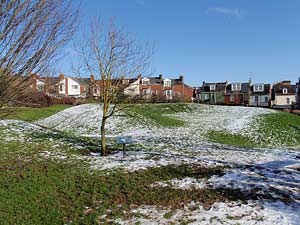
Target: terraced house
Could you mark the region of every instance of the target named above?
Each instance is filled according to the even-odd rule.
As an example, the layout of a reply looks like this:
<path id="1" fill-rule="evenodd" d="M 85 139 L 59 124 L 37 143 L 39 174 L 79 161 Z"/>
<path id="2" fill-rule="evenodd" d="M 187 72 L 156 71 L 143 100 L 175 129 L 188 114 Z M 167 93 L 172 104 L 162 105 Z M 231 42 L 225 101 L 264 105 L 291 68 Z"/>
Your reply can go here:
<path id="1" fill-rule="evenodd" d="M 191 102 L 193 97 L 193 88 L 189 86 L 184 83 L 184 77 L 180 75 L 179 79 L 172 79 L 166 78 L 164 79 L 162 75 L 157 76 L 159 77 L 145 77 L 141 79 L 140 88 L 141 98 L 155 102 L 176 101 L 182 101 Z"/>
<path id="2" fill-rule="evenodd" d="M 137 78 L 122 78 L 112 80 L 113 84 L 114 84 L 121 88 L 125 96 L 132 98 L 140 98 L 157 102 L 182 101 L 191 102 L 193 95 L 193 88 L 185 84 L 183 80 L 183 76 L 181 76 L 177 79 L 163 79 L 162 75 L 155 77 L 146 77 L 142 78 L 140 74 Z M 90 78 L 79 78 L 67 76 L 61 73 L 59 77 L 43 77 L 36 75 L 31 75 L 31 88 L 35 91 L 43 92 L 45 94 L 55 97 L 72 97 L 76 98 L 97 97 L 101 96 L 102 91 L 105 86 L 105 81 L 95 79 L 95 75 L 91 75 Z"/>
<path id="3" fill-rule="evenodd" d="M 269 107 L 271 103 L 271 84 L 257 83 L 256 84 L 252 84 L 250 88 L 250 98 L 249 105 L 252 106 L 265 107 Z"/>
<path id="4" fill-rule="evenodd" d="M 271 106 L 274 108 L 280 108 L 282 109 L 287 108 L 291 108 L 294 103 L 295 105 L 296 101 L 296 97 L 297 93 L 296 88 L 297 90 L 296 85 L 292 85 L 291 82 L 292 81 L 283 81 L 276 83 L 273 85 L 272 92 Z"/>
<path id="5" fill-rule="evenodd" d="M 231 83 L 227 85 L 226 90 L 225 97 L 224 97 L 226 106 L 227 105 L 240 105 L 247 106 L 249 105 L 250 91 L 251 82 L 244 82 L 246 83 L 237 82 L 235 83 Z"/>
<path id="6" fill-rule="evenodd" d="M 203 83 L 202 87 L 196 90 L 196 93 L 194 93 L 195 100 L 198 102 L 209 104 L 224 104 L 225 102 L 224 96 L 226 92 L 226 88 L 228 84 L 227 80 L 226 82 L 209 83 L 203 82 Z"/>

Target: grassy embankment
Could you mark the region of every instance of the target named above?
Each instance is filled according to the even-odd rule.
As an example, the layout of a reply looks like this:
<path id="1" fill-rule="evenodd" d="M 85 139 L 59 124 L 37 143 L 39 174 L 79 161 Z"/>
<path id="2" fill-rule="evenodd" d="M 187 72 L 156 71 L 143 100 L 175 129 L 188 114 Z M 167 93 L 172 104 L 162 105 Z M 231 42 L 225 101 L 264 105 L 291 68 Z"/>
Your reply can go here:
<path id="1" fill-rule="evenodd" d="M 202 202 L 207 207 L 217 201 L 255 198 L 255 196 L 244 196 L 237 192 L 225 190 L 182 190 L 169 187 L 151 187 L 152 184 L 158 181 L 164 181 L 175 178 L 193 177 L 198 178 L 208 178 L 215 174 L 222 173 L 223 168 L 204 168 L 196 165 L 166 166 L 127 173 L 120 170 L 111 171 L 108 175 L 105 171 L 90 171 L 88 166 L 85 162 L 74 159 L 67 159 L 61 160 L 45 158 L 38 154 L 54 147 L 60 137 L 49 139 L 48 135 L 37 136 L 29 134 L 30 141 L 24 141 L 16 139 L 12 140 L 14 131 L 7 132 L 6 128 L 0 127 L 0 175 L 0 223 L 9 224 L 66 224 L 72 220 L 72 224 L 97 224 L 102 221 L 108 223 L 112 219 L 131 216 L 128 212 L 132 206 L 153 205 L 170 207 L 174 209 L 180 207 L 185 203 L 192 201 Z M 175 126 L 182 125 L 181 121 L 163 115 L 184 110 L 189 110 L 184 104 L 174 108 L 161 105 L 157 106 L 159 111 L 152 112 L 150 106 L 144 105 L 134 108 L 135 112 L 146 116 L 154 122 L 164 126 Z M 58 152 L 70 153 L 75 150 L 70 148 L 69 143 L 62 136 Z M 39 117 L 35 115 L 21 118 L 28 120 L 33 120 Z M 36 110 L 26 110 L 27 113 L 32 112 L 36 113 Z M 105 218 L 100 215 L 107 215 Z"/>
<path id="2" fill-rule="evenodd" d="M 61 104 L 63 105 L 54 105 L 47 107 L 40 108 L 22 107 L 16 108 L 11 115 L 7 116 L 6 119 L 15 119 L 22 120 L 30 122 L 45 118 L 57 113 L 58 112 L 68 108 L 72 106 L 68 105 L 65 105 Z"/>
<path id="3" fill-rule="evenodd" d="M 300 146 L 300 116 L 288 113 L 282 112 L 267 114 L 259 116 L 253 123 L 249 134 L 236 134 L 228 133 L 220 131 L 211 131 L 208 133 L 208 137 L 211 141 L 232 146 L 239 147 L 295 147 Z"/>
<path id="4" fill-rule="evenodd" d="M 185 122 L 170 115 L 181 112 L 191 112 L 192 109 L 190 108 L 188 104 L 146 104 L 142 105 L 134 105 L 133 107 L 129 107 L 128 110 L 130 113 L 134 113 L 144 118 L 148 119 L 148 123 L 150 121 L 157 125 L 159 125 L 165 127 L 175 127 L 182 126 L 186 123 Z"/>

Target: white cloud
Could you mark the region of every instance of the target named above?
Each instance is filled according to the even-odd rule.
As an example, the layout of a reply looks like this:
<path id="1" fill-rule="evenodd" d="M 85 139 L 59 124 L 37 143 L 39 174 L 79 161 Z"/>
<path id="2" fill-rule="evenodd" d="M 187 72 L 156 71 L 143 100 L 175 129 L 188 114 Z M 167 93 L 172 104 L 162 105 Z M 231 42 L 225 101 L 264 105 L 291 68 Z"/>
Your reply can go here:
<path id="1" fill-rule="evenodd" d="M 238 17 L 239 17 L 239 18 L 244 16 L 248 14 L 249 13 L 245 10 L 240 8 L 232 8 L 216 7 L 212 7 L 208 9 L 208 12 L 217 13 L 231 16 Z"/>

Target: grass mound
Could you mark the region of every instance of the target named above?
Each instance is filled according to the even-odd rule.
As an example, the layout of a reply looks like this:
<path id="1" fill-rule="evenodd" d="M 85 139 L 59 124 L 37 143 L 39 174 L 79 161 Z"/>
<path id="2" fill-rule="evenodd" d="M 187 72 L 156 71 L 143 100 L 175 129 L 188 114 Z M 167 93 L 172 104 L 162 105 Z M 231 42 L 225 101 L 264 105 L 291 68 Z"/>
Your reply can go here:
<path id="1" fill-rule="evenodd" d="M 291 147 L 296 148 L 300 146 L 300 116 L 284 112 L 280 112 L 278 113 L 274 113 L 262 115 L 258 116 L 251 126 L 248 130 L 244 130 L 239 134 L 235 134 L 224 131 L 216 131 L 212 130 L 207 133 L 208 140 L 218 143 L 238 147 L 244 147 L 248 148 L 255 147 Z"/>
<path id="2" fill-rule="evenodd" d="M 214 142 L 231 146 L 243 148 L 248 148 L 255 147 L 258 145 L 254 141 L 249 138 L 245 136 L 240 134 L 236 134 L 228 133 L 224 131 L 209 131 L 207 135 L 210 141 Z"/>
<path id="3" fill-rule="evenodd" d="M 134 113 L 147 119 L 158 125 L 165 127 L 175 127 L 182 126 L 186 123 L 185 122 L 174 117 L 170 116 L 171 115 L 175 113 L 184 112 L 191 112 L 192 109 L 190 108 L 188 104 L 145 104 L 143 105 L 135 105 L 132 107 L 128 109 L 130 113 Z"/>
<path id="4" fill-rule="evenodd" d="M 53 105 L 51 106 L 42 108 L 38 108 L 22 107 L 16 108 L 15 112 L 14 112 L 10 115 L 5 118 L 7 119 L 13 119 L 22 120 L 30 122 L 40 120 L 55 114 L 61 111 L 70 107 L 72 106 L 68 105 Z"/>

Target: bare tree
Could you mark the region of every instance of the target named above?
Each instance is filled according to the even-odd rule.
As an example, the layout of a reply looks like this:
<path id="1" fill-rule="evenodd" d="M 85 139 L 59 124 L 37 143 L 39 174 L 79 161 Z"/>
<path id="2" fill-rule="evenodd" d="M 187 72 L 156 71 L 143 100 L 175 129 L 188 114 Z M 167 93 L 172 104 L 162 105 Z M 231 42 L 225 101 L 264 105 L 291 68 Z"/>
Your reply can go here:
<path id="1" fill-rule="evenodd" d="M 71 0 L 0 0 L 0 7 L 0 109 L 4 109 L 9 102 L 26 95 L 26 89 L 28 85 L 27 81 L 30 73 L 42 73 L 60 54 L 60 50 L 72 36 L 77 26 L 78 11 L 79 7 L 73 4 Z"/>
<path id="2" fill-rule="evenodd" d="M 101 104 L 103 113 L 101 123 L 101 155 L 106 156 L 106 123 L 109 118 L 117 112 L 124 109 L 124 105 L 121 104 L 124 97 L 124 91 L 129 85 L 128 80 L 124 79 L 124 77 L 133 77 L 143 73 L 147 66 L 151 53 L 151 49 L 146 45 L 139 45 L 136 40 L 130 38 L 128 34 L 119 29 L 118 30 L 112 21 L 106 29 L 99 17 L 96 21 L 92 22 L 88 33 L 84 35 L 82 39 L 76 44 L 78 53 L 80 56 L 82 64 L 77 71 L 93 74 L 98 81 L 95 81 L 95 85 L 100 88 L 99 95 L 99 103 Z"/>

